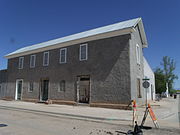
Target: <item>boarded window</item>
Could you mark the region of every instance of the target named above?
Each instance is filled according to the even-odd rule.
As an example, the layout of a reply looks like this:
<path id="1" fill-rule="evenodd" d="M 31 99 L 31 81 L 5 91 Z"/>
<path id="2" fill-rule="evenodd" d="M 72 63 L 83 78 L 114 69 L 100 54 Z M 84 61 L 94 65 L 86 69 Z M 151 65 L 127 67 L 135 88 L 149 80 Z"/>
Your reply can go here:
<path id="1" fill-rule="evenodd" d="M 137 94 L 138 98 L 142 98 L 141 91 L 141 83 L 140 78 L 137 78 Z"/>
<path id="2" fill-rule="evenodd" d="M 65 91 L 65 80 L 62 80 L 61 82 L 60 80 L 59 87 L 58 91 L 60 92 L 61 91 Z"/>
<path id="3" fill-rule="evenodd" d="M 34 83 L 32 82 L 30 82 L 29 85 L 29 92 L 33 92 L 34 87 Z"/>
<path id="4" fill-rule="evenodd" d="M 36 55 L 31 55 L 30 58 L 30 68 L 34 68 L 35 66 Z"/>
<path id="5" fill-rule="evenodd" d="M 138 44 L 136 44 L 136 53 L 137 63 L 140 64 L 140 48 Z"/>
<path id="6" fill-rule="evenodd" d="M 88 48 L 87 44 L 83 44 L 81 45 L 80 46 L 80 52 L 79 57 L 80 61 L 87 60 L 88 58 Z"/>
<path id="7" fill-rule="evenodd" d="M 49 64 L 49 52 L 44 52 L 43 61 L 43 66 L 48 66 Z"/>
<path id="8" fill-rule="evenodd" d="M 66 63 L 66 60 L 67 48 L 64 48 L 60 49 L 60 63 Z"/>
<path id="9" fill-rule="evenodd" d="M 24 57 L 19 57 L 19 63 L 18 67 L 19 69 L 23 69 L 24 61 Z"/>

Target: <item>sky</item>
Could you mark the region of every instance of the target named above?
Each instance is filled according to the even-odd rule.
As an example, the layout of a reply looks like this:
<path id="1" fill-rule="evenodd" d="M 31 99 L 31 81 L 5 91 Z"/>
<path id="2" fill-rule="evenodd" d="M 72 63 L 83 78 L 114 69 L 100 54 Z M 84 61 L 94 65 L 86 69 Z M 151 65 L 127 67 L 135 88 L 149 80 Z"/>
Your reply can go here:
<path id="1" fill-rule="evenodd" d="M 0 0 L 0 69 L 4 69 L 7 68 L 7 61 L 3 56 L 7 54 L 23 47 L 66 36 L 91 29 L 127 20 L 139 17 L 141 17 L 143 21 L 149 47 L 144 49 L 144 55 L 148 61 L 152 69 L 159 67 L 163 56 L 168 56 L 172 58 L 176 61 L 176 69 L 175 73 L 180 77 L 180 4 L 180 0 Z M 180 88 L 180 79 L 175 81 L 174 88 Z"/>

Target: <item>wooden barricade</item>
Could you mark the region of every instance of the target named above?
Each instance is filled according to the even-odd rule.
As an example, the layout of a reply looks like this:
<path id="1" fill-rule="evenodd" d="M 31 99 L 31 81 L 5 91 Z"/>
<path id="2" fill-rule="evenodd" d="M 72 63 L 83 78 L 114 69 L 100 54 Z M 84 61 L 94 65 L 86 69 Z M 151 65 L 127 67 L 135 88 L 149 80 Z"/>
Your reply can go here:
<path id="1" fill-rule="evenodd" d="M 153 122 L 156 128 L 159 128 L 159 126 L 157 122 L 157 119 L 149 103 L 148 105 L 148 110 L 152 120 L 153 120 Z"/>

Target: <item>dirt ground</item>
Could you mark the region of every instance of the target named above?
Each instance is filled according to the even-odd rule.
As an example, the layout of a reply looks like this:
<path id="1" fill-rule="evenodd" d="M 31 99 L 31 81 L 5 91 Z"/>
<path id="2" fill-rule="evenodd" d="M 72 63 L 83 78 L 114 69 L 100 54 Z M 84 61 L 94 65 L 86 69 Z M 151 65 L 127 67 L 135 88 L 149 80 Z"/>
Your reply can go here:
<path id="1" fill-rule="evenodd" d="M 30 112 L 26 112 L 19 110 L 4 109 L 0 109 L 0 118 L 1 122 L 0 127 L 0 135 L 118 135 L 125 134 L 128 130 L 132 130 L 132 127 L 127 125 L 121 125 L 108 123 L 91 121 L 92 120 L 80 120 L 72 118 L 66 118 L 57 116 L 53 116 L 46 114 L 34 113 Z M 180 131 L 180 130 L 176 129 L 154 129 L 154 128 L 150 130 L 143 130 L 144 134 L 147 135 L 179 135 Z"/>
<path id="2" fill-rule="evenodd" d="M 12 102 L 0 101 L 0 135 L 120 135 L 124 134 L 129 130 L 133 130 L 130 125 L 131 121 L 131 111 L 116 110 L 100 108 L 80 107 L 65 106 L 53 105 L 44 105 L 31 103 L 10 101 Z M 159 107 L 155 109 L 155 112 L 160 119 L 160 125 L 164 122 L 168 122 L 172 123 L 178 121 L 176 118 L 176 108 L 171 108 L 167 113 L 163 113 L 160 111 L 168 111 L 163 106 L 167 102 L 170 104 L 174 104 L 178 101 L 171 99 L 165 99 L 162 103 L 158 103 L 163 107 Z M 149 130 L 142 130 L 145 135 L 180 135 L 180 129 L 171 127 L 173 126 L 162 126 L 158 129 L 153 128 Z M 151 125 L 151 127 L 154 127 L 152 121 L 147 121 L 146 125 Z M 158 110 L 162 113 L 157 114 Z M 168 115 L 172 113 L 174 115 Z M 104 116 L 107 119 L 103 119 Z"/>

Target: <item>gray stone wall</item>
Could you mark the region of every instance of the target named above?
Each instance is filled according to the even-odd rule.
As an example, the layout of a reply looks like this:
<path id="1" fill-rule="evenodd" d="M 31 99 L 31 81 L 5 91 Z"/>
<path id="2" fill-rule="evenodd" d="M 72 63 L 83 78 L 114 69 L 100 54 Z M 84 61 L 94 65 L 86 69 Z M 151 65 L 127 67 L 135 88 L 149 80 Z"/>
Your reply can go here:
<path id="1" fill-rule="evenodd" d="M 144 98 L 145 94 L 144 96 L 144 88 L 142 86 L 142 81 L 143 83 L 142 79 L 144 78 L 144 74 L 143 59 L 143 49 L 141 39 L 138 28 L 138 26 L 135 28 L 135 32 L 131 33 L 131 38 L 129 42 L 130 42 L 130 67 L 131 83 L 131 98 L 132 100 L 136 100 L 137 103 L 142 104 L 143 104 L 145 99 Z M 138 44 L 140 48 L 140 64 L 137 63 L 136 44 Z M 137 78 L 141 79 L 140 80 L 140 85 L 141 93 L 142 97 L 140 98 L 138 97 Z"/>
<path id="2" fill-rule="evenodd" d="M 31 69 L 29 65 L 30 61 L 30 55 L 24 56 L 24 69 L 18 69 L 18 58 L 8 59 L 8 85 L 7 96 L 14 99 L 15 91 L 16 79 L 23 79 L 24 84 L 23 87 L 23 94 L 22 99 L 39 99 L 40 79 L 43 78 L 48 78 L 50 82 L 49 89 L 49 99 L 65 100 L 70 101 L 76 101 L 76 83 L 78 75 L 90 75 L 91 90 L 90 93 L 90 102 L 109 103 L 129 103 L 131 99 L 130 84 L 130 60 L 129 43 L 130 35 L 124 35 L 110 38 L 87 42 L 88 46 L 88 61 L 79 61 L 79 48 L 80 44 L 73 45 L 67 47 L 67 63 L 63 64 L 59 64 L 59 53 L 60 49 L 49 50 L 50 58 L 49 62 L 49 66 L 43 68 L 43 52 L 36 53 L 36 67 Z M 61 80 L 66 80 L 66 87 L 65 91 L 58 92 L 58 87 Z M 33 92 L 28 92 L 28 83 L 31 81 L 35 82 L 34 88 Z"/>

